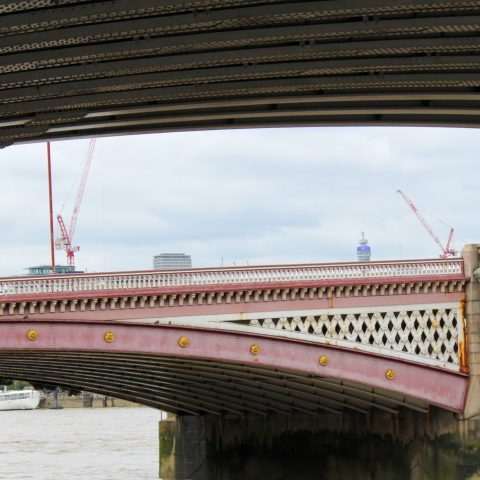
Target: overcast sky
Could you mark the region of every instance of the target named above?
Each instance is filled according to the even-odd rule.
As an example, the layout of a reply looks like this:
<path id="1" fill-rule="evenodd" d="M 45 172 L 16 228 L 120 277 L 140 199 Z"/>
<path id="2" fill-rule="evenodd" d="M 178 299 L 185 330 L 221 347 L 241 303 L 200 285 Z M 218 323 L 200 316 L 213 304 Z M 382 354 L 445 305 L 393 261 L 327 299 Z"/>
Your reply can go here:
<path id="1" fill-rule="evenodd" d="M 412 199 L 445 244 L 451 224 L 455 229 L 455 246 L 460 249 L 465 243 L 480 242 L 479 216 L 480 194 L 480 131 L 472 129 L 380 128 L 355 128 L 271 129 L 180 133 L 102 138 L 98 139 L 73 242 L 82 248 L 76 255 L 77 268 L 95 271 L 151 269 L 153 255 L 162 252 L 182 252 L 192 255 L 193 267 L 252 264 L 352 261 L 356 259 L 356 248 L 361 231 L 365 232 L 372 250 L 372 260 L 438 257 L 440 250 L 396 191 L 399 187 Z M 0 276 L 23 274 L 27 266 L 50 263 L 46 144 L 11 146 L 0 151 L 0 239 Z M 54 180 L 54 209 L 69 223 L 89 140 L 52 142 L 52 164 Z M 65 252 L 57 251 L 57 263 L 66 264 Z"/>

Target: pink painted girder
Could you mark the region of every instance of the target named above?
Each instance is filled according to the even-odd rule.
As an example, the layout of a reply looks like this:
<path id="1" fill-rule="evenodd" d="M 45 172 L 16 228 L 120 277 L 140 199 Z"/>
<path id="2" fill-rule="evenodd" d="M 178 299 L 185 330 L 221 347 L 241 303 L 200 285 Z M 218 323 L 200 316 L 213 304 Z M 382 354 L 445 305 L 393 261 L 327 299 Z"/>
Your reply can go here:
<path id="1" fill-rule="evenodd" d="M 111 322 L 41 321 L 6 321 L 0 322 L 0 351 L 16 350 L 43 351 L 68 351 L 132 353 L 155 355 L 162 357 L 180 357 L 186 359 L 207 359 L 213 361 L 264 366 L 272 367 L 285 372 L 294 372 L 355 382 L 394 393 L 416 398 L 427 403 L 458 412 L 463 411 L 468 383 L 467 375 L 384 356 L 326 345 L 314 345 L 304 341 L 288 338 L 273 338 L 263 335 L 193 328 L 184 328 L 157 325 L 117 324 Z M 27 331 L 35 329 L 39 337 L 34 341 L 27 339 Z M 104 333 L 112 331 L 116 337 L 112 343 L 106 343 Z M 182 348 L 177 341 L 183 336 L 189 337 L 188 347 Z M 259 345 L 260 351 L 258 355 L 252 355 L 250 348 L 253 344 Z M 328 356 L 328 364 L 323 367 L 318 360 L 323 355 Z M 395 378 L 391 380 L 386 377 L 387 370 L 393 370 Z"/>

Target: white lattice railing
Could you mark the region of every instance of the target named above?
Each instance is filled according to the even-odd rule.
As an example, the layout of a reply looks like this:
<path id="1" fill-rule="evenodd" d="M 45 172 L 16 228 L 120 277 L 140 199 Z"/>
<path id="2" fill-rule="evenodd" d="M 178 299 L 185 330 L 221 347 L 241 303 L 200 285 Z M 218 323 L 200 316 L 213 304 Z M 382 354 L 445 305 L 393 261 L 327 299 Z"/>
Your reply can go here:
<path id="1" fill-rule="evenodd" d="M 291 334 L 300 333 L 322 338 L 327 342 L 351 346 L 355 344 L 367 351 L 372 348 L 389 350 L 391 355 L 397 353 L 413 355 L 424 358 L 439 364 L 459 366 L 461 345 L 464 341 L 462 310 L 460 304 L 451 304 L 436 307 L 431 305 L 416 305 L 404 310 L 399 310 L 394 307 L 387 307 L 357 312 L 347 309 L 341 313 L 321 312 L 313 314 L 285 316 L 271 316 L 254 318 L 249 321 L 249 326 L 265 328 L 275 331 L 285 331 Z"/>
<path id="2" fill-rule="evenodd" d="M 128 289 L 210 285 L 224 285 L 271 282 L 288 282 L 318 280 L 340 280 L 378 278 L 382 279 L 400 277 L 428 276 L 437 277 L 457 275 L 463 275 L 463 259 L 439 259 L 435 260 L 357 263 L 345 264 L 322 264 L 267 266 L 183 270 L 179 271 L 152 271 L 59 275 L 0 278 L 0 295 L 19 295 L 33 293 L 47 293 Z"/>

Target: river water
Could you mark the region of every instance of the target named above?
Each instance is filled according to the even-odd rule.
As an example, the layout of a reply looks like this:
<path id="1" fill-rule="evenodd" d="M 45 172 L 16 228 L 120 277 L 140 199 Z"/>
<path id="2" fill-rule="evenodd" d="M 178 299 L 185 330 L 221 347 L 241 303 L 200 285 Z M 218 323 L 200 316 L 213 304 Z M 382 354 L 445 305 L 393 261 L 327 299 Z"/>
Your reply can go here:
<path id="1" fill-rule="evenodd" d="M 50 480 L 54 479 L 83 480 L 158 480 L 158 423 L 161 418 L 161 412 L 150 408 L 71 408 L 59 410 L 40 409 L 29 411 L 0 411 L 0 478 L 16 480 Z"/>

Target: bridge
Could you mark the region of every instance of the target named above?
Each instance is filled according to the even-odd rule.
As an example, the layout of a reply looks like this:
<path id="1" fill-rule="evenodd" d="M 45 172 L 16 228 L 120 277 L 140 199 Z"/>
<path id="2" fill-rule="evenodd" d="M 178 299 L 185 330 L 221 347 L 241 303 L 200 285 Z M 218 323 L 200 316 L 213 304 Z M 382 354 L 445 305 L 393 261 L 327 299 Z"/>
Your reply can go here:
<path id="1" fill-rule="evenodd" d="M 0 373 L 35 381 L 49 381 L 87 390 L 108 389 L 108 393 L 179 413 L 257 413 L 325 410 L 339 412 L 346 408 L 367 412 L 371 407 L 393 412 L 400 405 L 424 412 L 432 404 L 456 411 L 463 411 L 468 380 L 465 345 L 466 338 L 463 309 L 466 281 L 462 259 L 348 264 L 280 266 L 158 272 L 154 271 L 0 279 L 0 348 L 2 352 Z M 238 380 L 235 393 L 227 388 L 232 379 Z M 318 377 L 319 384 L 309 385 L 311 376 Z M 142 386 L 150 380 L 152 386 L 146 391 Z M 162 379 L 151 378 L 156 371 Z M 387 390 L 380 395 L 375 389 Z M 9 349 L 19 350 L 16 356 Z"/>
<path id="2" fill-rule="evenodd" d="M 388 414 L 396 417 L 406 411 L 423 415 L 438 411 L 470 416 L 479 413 L 476 358 L 477 330 L 473 308 L 478 308 L 476 270 L 478 266 L 478 246 L 464 248 L 464 258 L 356 263 L 286 265 L 158 271 L 121 272 L 0 278 L 0 377 L 21 378 L 37 384 L 48 384 L 112 395 L 180 414 L 180 418 L 211 417 L 245 418 L 248 414 L 270 419 L 272 414 L 284 416 L 331 414 L 335 416 Z"/>
<path id="3" fill-rule="evenodd" d="M 480 0 L 363 0 L 294 1 L 276 0 L 199 0 L 193 1 L 153 0 L 118 0 L 107 2 L 88 0 L 45 0 L 30 2 L 5 0 L 0 6 L 0 146 L 32 141 L 120 134 L 228 128 L 328 125 L 415 125 L 478 126 L 480 118 L 479 101 Z"/>

